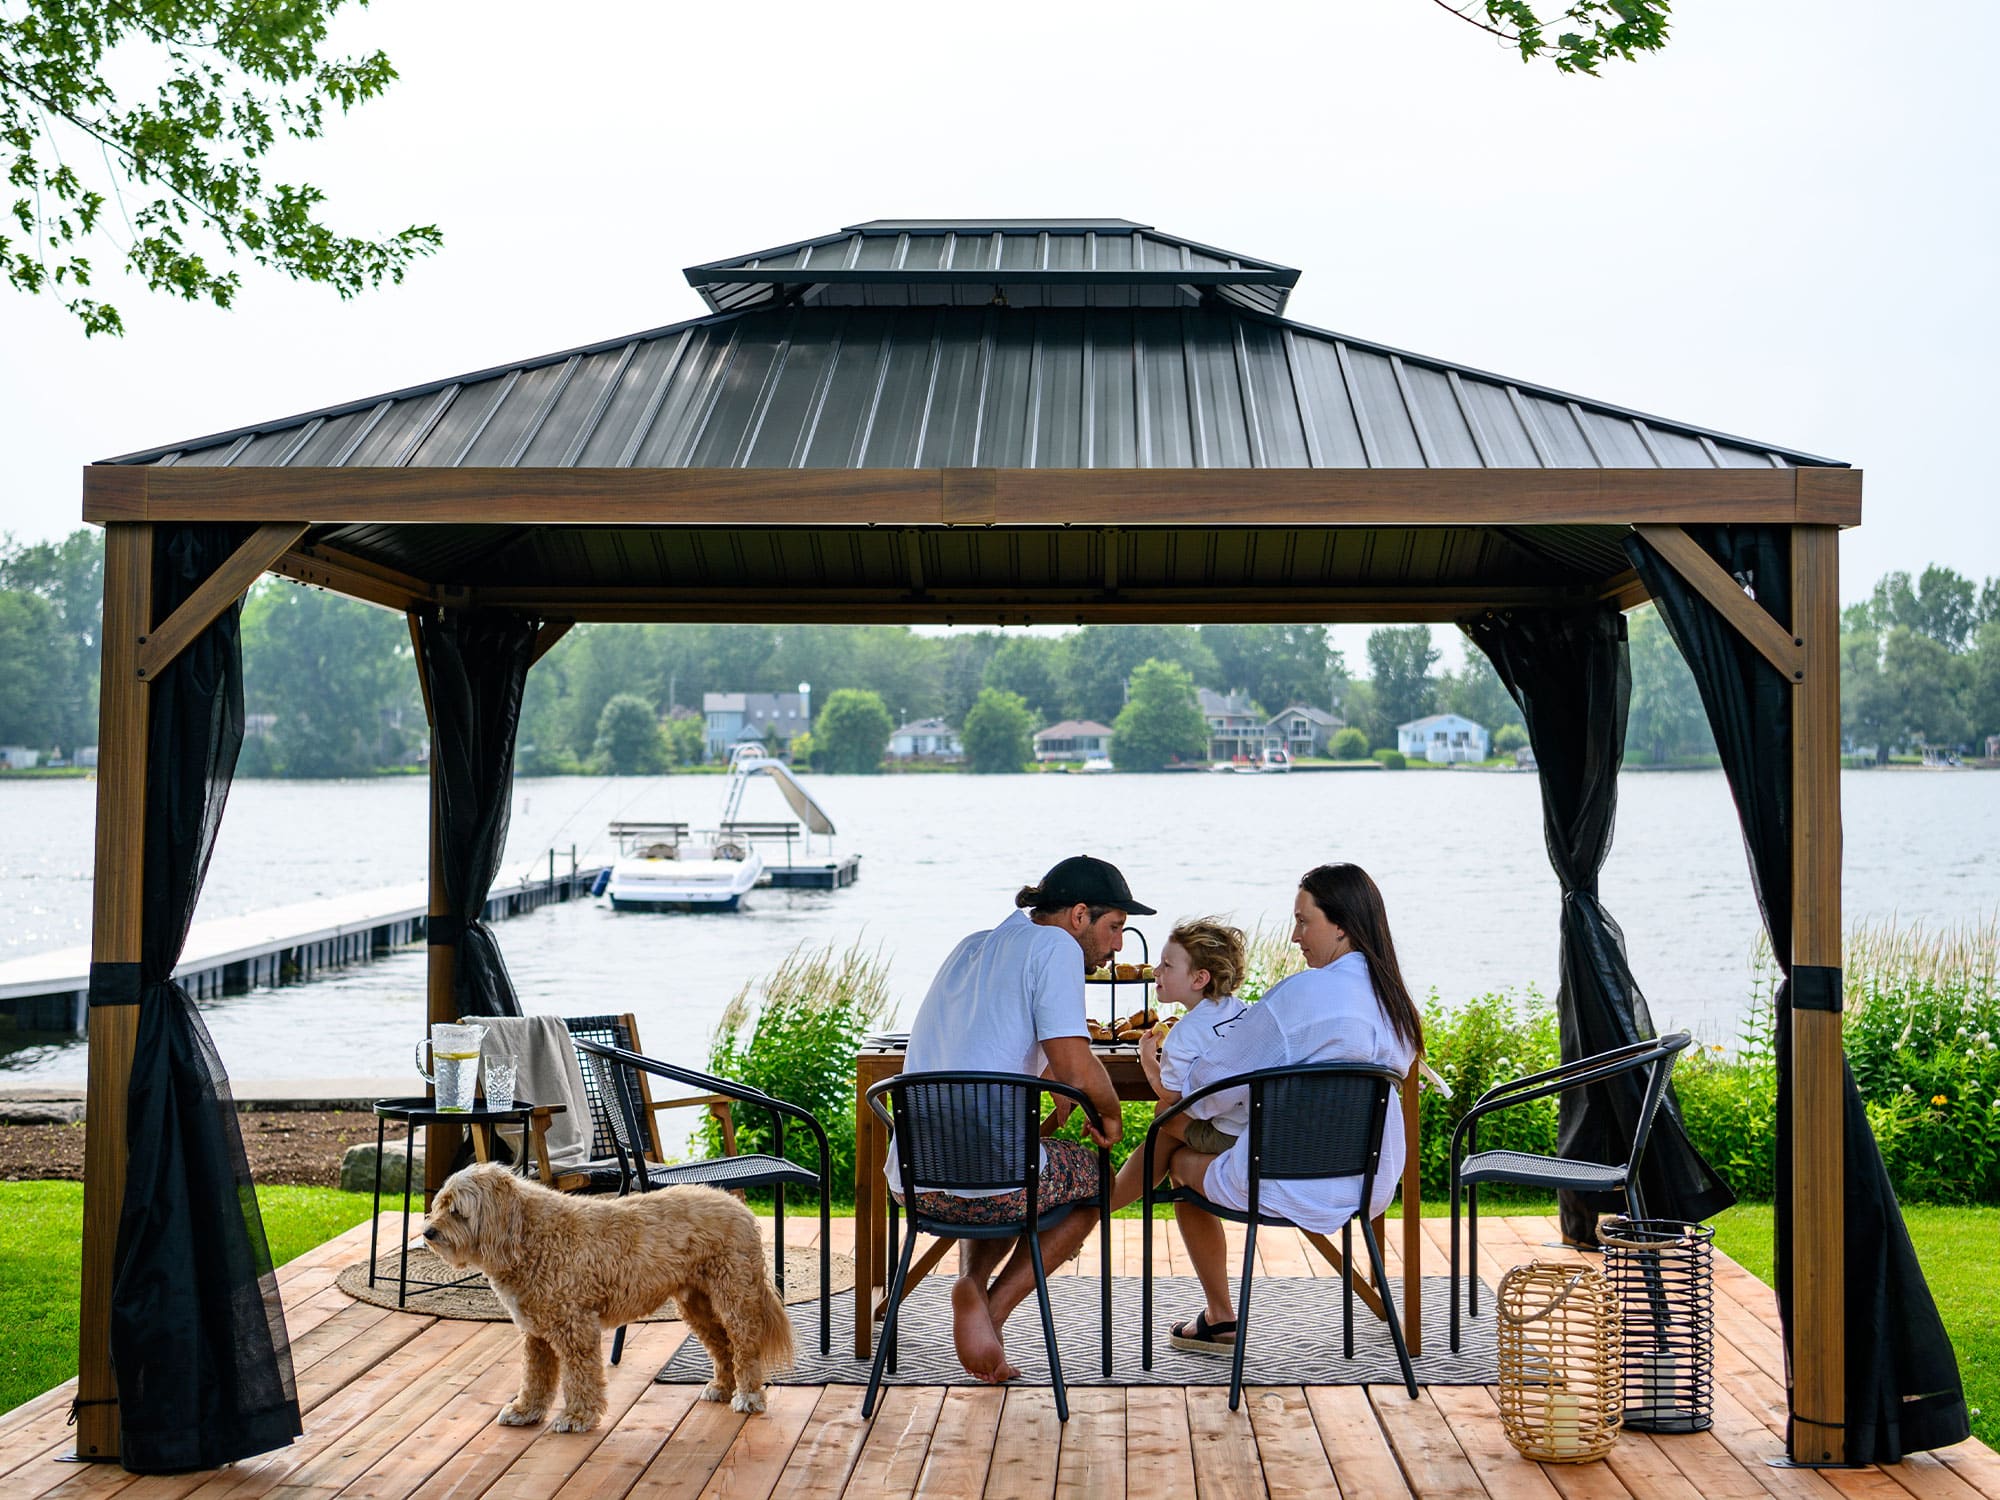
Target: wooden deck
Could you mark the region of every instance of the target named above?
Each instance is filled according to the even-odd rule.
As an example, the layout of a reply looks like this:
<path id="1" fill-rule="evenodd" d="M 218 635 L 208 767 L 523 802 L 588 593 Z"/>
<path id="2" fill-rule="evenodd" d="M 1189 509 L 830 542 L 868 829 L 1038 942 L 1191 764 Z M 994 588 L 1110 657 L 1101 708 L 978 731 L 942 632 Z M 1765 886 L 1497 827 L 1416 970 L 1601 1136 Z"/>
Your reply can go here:
<path id="1" fill-rule="evenodd" d="M 1506 1444 L 1487 1388 L 1426 1387 L 1413 1404 L 1399 1387 L 1252 1387 L 1239 1414 L 1227 1411 L 1225 1387 L 1071 1388 L 1072 1420 L 1058 1425 L 1047 1388 L 890 1388 L 872 1424 L 861 1422 L 859 1387 L 772 1387 L 769 1413 L 751 1418 L 696 1400 L 697 1387 L 652 1385 L 651 1376 L 684 1335 L 678 1323 L 636 1327 L 610 1383 L 610 1415 L 596 1432 L 572 1435 L 494 1425 L 517 1374 L 511 1325 L 444 1321 L 357 1304 L 332 1285 L 337 1269 L 366 1255 L 365 1223 L 281 1271 L 306 1434 L 289 1448 L 217 1472 L 137 1479 L 114 1466 L 57 1463 L 75 1443 L 66 1418 L 73 1382 L 0 1416 L 0 1496 L 117 1495 L 130 1500 L 272 1496 L 309 1500 L 736 1496 L 736 1500 L 926 1497 L 1321 1497 L 1336 1500 L 1844 1500 L 2000 1500 L 2000 1457 L 1976 1441 L 1891 1468 L 1820 1472 L 1777 1469 L 1785 1411 L 1774 1298 L 1763 1285 L 1719 1254 L 1716 1428 L 1690 1437 L 1626 1433 L 1604 1463 L 1547 1468 L 1520 1459 Z M 1555 1256 L 1553 1220 L 1484 1220 L 1481 1243 L 1493 1266 Z M 1295 1236 L 1261 1233 L 1260 1264 L 1272 1275 L 1305 1275 L 1323 1268 Z M 1114 1248 L 1117 1274 L 1137 1273 L 1138 1223 L 1119 1221 Z M 1446 1222 L 1427 1219 L 1426 1273 L 1444 1271 Z M 1172 1233 L 1155 1237 L 1165 1271 L 1187 1273 Z M 1080 1274 L 1096 1264 L 1090 1245 L 1063 1273 Z M 795 1243 L 811 1245 L 817 1223 L 793 1223 Z M 851 1243 L 852 1220 L 835 1220 L 836 1249 Z M 1013 1337 L 1034 1336 L 1026 1319 Z"/>

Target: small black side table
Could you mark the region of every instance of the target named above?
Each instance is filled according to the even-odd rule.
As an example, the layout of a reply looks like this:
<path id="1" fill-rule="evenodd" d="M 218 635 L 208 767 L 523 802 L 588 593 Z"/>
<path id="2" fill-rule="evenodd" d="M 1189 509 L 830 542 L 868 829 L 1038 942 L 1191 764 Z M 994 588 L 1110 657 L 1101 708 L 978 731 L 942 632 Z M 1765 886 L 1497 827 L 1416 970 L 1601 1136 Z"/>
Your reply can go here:
<path id="1" fill-rule="evenodd" d="M 459 1124 L 471 1127 L 476 1156 L 483 1162 L 492 1157 L 493 1128 L 504 1123 L 523 1127 L 523 1148 L 517 1170 L 525 1169 L 530 1154 L 527 1141 L 530 1121 L 538 1105 L 518 1099 L 508 1110 L 492 1110 L 480 1107 L 465 1111 L 442 1111 L 429 1096 L 377 1100 L 372 1107 L 378 1121 L 377 1157 L 375 1161 L 373 1214 L 371 1221 L 369 1287 L 375 1287 L 379 1230 L 382 1158 L 387 1123 L 393 1119 L 406 1124 L 406 1163 L 403 1199 L 398 1308 L 405 1307 L 408 1289 L 414 1284 L 420 1291 L 473 1284 L 481 1279 L 480 1273 L 444 1282 L 409 1278 L 407 1268 L 409 1244 L 414 1133 L 418 1124 Z"/>

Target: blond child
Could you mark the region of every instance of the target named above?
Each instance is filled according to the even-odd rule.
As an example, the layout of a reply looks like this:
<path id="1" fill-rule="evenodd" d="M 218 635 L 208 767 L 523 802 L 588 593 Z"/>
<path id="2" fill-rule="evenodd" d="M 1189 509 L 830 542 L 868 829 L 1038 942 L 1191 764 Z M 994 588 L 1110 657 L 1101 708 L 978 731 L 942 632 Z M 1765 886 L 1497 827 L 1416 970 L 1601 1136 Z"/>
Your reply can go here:
<path id="1" fill-rule="evenodd" d="M 1156 1001 L 1163 1013 L 1168 1006 L 1186 1007 L 1183 1016 L 1163 1034 L 1157 1026 L 1139 1040 L 1139 1061 L 1157 1098 L 1156 1116 L 1180 1100 L 1189 1071 L 1248 1009 L 1234 994 L 1244 975 L 1247 956 L 1243 932 L 1209 917 L 1176 925 L 1164 944 L 1154 973 Z M 1197 1103 L 1162 1127 L 1155 1151 L 1155 1172 L 1162 1172 L 1169 1157 L 1182 1143 L 1205 1154 L 1225 1153 L 1247 1126 L 1247 1103 L 1232 1091 Z M 1134 1148 L 1113 1185 L 1114 1208 L 1138 1200 L 1143 1190 L 1143 1148 Z"/>

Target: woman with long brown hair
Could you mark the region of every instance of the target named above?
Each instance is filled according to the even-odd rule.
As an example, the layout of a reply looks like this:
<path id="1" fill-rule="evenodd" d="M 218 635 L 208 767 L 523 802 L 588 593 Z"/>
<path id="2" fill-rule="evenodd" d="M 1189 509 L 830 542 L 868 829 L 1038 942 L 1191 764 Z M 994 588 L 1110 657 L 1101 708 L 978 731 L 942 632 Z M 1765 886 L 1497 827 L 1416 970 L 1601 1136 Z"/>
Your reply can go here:
<path id="1" fill-rule="evenodd" d="M 1249 1007 L 1188 1073 L 1186 1092 L 1261 1069 L 1335 1061 L 1363 1062 L 1405 1073 L 1422 1051 L 1421 1018 L 1399 967 L 1381 895 L 1370 876 L 1351 863 L 1319 865 L 1302 877 L 1294 902 L 1293 938 L 1309 967 L 1273 986 L 1260 1003 Z M 1373 1217 L 1385 1210 L 1402 1175 L 1405 1153 L 1401 1110 L 1392 1103 L 1384 1133 L 1373 1204 L 1359 1204 L 1360 1178 L 1263 1182 L 1259 1208 L 1309 1230 L 1330 1234 L 1358 1211 Z M 1200 1314 L 1171 1328 L 1172 1345 L 1197 1352 L 1230 1353 L 1236 1329 L 1229 1291 L 1226 1244 L 1220 1219 L 1189 1204 L 1176 1204 L 1176 1221 L 1203 1287 L 1205 1306 Z M 1248 1209 L 1248 1142 L 1239 1138 L 1217 1155 L 1182 1146 L 1167 1163 L 1173 1179 L 1227 1208 Z"/>

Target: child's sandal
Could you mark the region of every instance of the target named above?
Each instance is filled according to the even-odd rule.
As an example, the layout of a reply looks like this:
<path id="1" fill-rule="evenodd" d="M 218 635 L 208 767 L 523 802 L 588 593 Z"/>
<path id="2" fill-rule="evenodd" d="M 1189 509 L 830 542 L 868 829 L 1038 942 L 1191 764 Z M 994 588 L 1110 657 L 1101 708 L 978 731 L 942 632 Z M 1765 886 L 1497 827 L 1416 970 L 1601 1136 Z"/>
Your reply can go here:
<path id="1" fill-rule="evenodd" d="M 1186 1321 L 1173 1325 L 1170 1330 L 1169 1342 L 1172 1347 L 1190 1352 L 1224 1356 L 1233 1354 L 1237 1320 L 1229 1319 L 1210 1324 L 1203 1310 L 1190 1322 Z"/>

